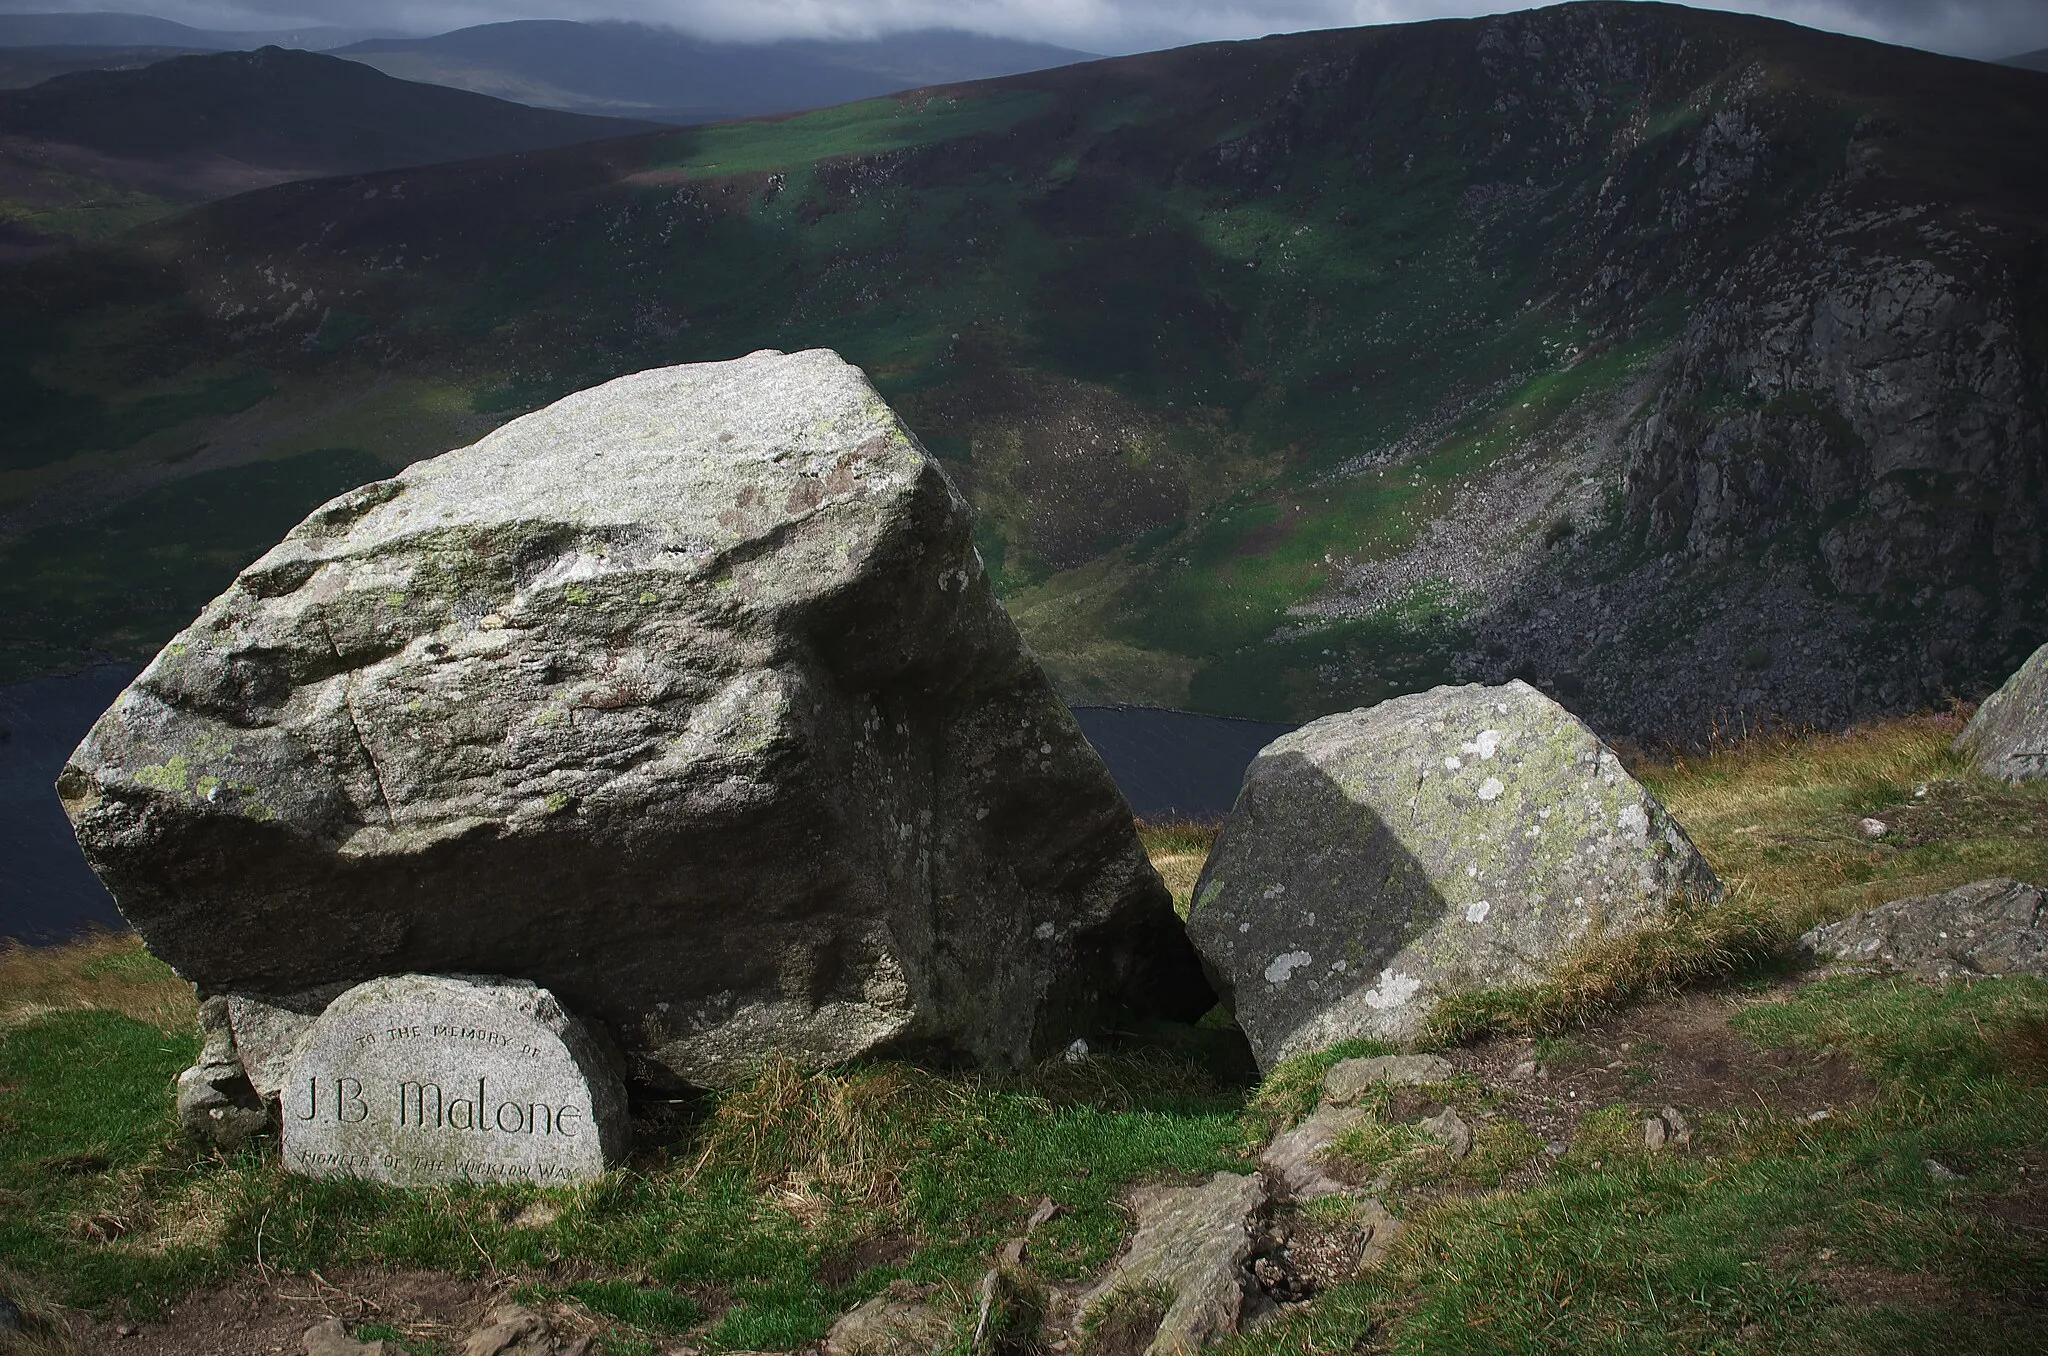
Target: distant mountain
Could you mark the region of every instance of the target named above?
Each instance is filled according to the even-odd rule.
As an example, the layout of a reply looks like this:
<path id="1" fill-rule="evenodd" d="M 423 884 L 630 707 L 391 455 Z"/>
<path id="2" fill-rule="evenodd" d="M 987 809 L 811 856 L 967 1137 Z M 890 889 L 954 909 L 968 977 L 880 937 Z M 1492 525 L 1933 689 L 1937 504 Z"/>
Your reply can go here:
<path id="1" fill-rule="evenodd" d="M 229 31 L 205 30 L 150 16 L 116 12 L 0 14 L 0 47 L 92 46 L 99 47 L 153 46 L 197 50 L 248 50 L 268 45 L 323 51 L 378 35 L 378 30 L 327 26 L 265 31 Z"/>
<path id="2" fill-rule="evenodd" d="M 2048 73 L 2048 48 L 2038 50 L 2001 59 L 2001 64 Z"/>
<path id="3" fill-rule="evenodd" d="M 2048 81 L 2035 73 L 1816 32 L 1744 15 L 1633 1 L 1190 47 L 765 120 L 686 128 L 521 156 L 279 186 L 200 207 L 105 243 L 0 270 L 0 677 L 152 654 L 275 535 L 339 489 L 456 445 L 565 392 L 646 367 L 824 345 L 863 365 L 976 508 L 979 553 L 1019 627 L 1067 696 L 1296 721 L 1444 683 L 1527 678 L 1610 735 L 1704 739 L 1778 722 L 1825 727 L 1983 694 L 2048 637 Z M 436 606 L 471 607 L 463 579 Z"/>
<path id="4" fill-rule="evenodd" d="M 28 89 L 0 92 L 0 219 L 44 239 L 94 237 L 189 203 L 294 179 L 403 167 L 571 144 L 645 131 L 649 124 L 527 107 L 477 94 L 393 79 L 358 63 L 307 52 L 273 48 L 178 57 L 134 70 L 88 71 L 60 76 Z"/>
<path id="5" fill-rule="evenodd" d="M 26 88 L 60 75 L 89 70 L 132 70 L 177 56 L 196 55 L 215 49 L 182 47 L 140 46 L 55 45 L 51 46 L 0 47 L 0 90 Z"/>
<path id="6" fill-rule="evenodd" d="M 334 52 L 404 79 L 442 84 L 545 107 L 689 123 L 825 107 L 906 89 L 1029 72 L 1096 59 L 1090 54 L 1059 47 L 945 30 L 918 30 L 866 41 L 791 41 L 762 44 L 717 43 L 638 23 L 534 20 L 483 25 L 429 37 L 364 41 Z"/>

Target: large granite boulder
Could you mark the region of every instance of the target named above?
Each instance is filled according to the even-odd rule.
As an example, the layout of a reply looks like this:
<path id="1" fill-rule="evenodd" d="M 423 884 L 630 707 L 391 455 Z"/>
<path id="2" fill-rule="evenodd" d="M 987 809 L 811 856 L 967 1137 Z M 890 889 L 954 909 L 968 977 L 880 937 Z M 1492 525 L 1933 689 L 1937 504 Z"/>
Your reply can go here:
<path id="1" fill-rule="evenodd" d="M 1414 1040 L 1438 999 L 1464 991 L 1541 982 L 1557 963 L 1587 943 L 1642 927 L 1695 900 L 1718 896 L 1718 881 L 1682 829 L 1583 722 L 1519 680 L 1500 687 L 1445 687 L 1318 720 L 1268 745 L 1254 761 L 1196 888 L 1189 930 L 1263 1066 L 1348 1038 Z"/>
<path id="2" fill-rule="evenodd" d="M 274 1088 L 295 1034 L 348 984 L 403 972 L 507 975 L 541 984 L 619 1043 L 639 1077 L 664 1085 L 721 1085 L 773 1049 L 819 1064 L 884 1050 L 1013 1067 L 1131 1014 L 1194 1016 L 1213 1000 L 1118 791 L 995 599 L 971 543 L 968 506 L 856 369 L 824 350 L 646 371 L 570 396 L 457 450 L 330 501 L 250 567 L 151 663 L 80 744 L 58 785 L 87 857 L 153 950 L 249 1021 L 262 1083 Z"/>
<path id="3" fill-rule="evenodd" d="M 2012 782 L 2048 777 L 2048 644 L 2035 651 L 2000 689 L 1984 700 L 1955 743 L 1955 751 L 1968 759 L 1984 775 Z"/>

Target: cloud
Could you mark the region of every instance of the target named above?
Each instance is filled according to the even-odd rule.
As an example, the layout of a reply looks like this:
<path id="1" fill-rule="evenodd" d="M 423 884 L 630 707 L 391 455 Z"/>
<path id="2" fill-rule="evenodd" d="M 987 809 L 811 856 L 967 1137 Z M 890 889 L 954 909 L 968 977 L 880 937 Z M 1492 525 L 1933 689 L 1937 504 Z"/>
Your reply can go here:
<path id="1" fill-rule="evenodd" d="M 747 40 L 797 36 L 861 37 L 919 27 L 950 27 L 1057 42 L 1100 52 L 1126 52 L 1206 40 L 1255 37 L 1274 32 L 1467 16 L 1527 7 L 1481 0 L 427 0 L 158 0 L 145 6 L 152 14 L 205 28 L 264 30 L 330 24 L 424 33 L 488 22 L 527 18 L 620 19 L 668 25 L 707 37 Z M 1811 26 L 1959 54 L 1994 57 L 2048 46 L 2048 5 L 2036 0 L 1702 0 L 1709 7 L 1770 15 Z M 111 0 L 0 0 L 0 13 L 106 9 Z"/>

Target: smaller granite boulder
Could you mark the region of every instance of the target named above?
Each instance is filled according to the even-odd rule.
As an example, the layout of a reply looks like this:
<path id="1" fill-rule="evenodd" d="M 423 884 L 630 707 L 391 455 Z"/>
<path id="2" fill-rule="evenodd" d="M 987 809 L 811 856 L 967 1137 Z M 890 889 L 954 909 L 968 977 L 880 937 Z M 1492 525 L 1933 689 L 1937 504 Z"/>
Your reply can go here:
<path id="1" fill-rule="evenodd" d="M 1252 765 L 1196 889 L 1188 930 L 1263 1066 L 1346 1039 L 1414 1040 L 1437 1002 L 1456 993 L 1541 982 L 1580 947 L 1654 924 L 1674 911 L 1719 896 L 1716 877 L 1679 825 L 1582 721 L 1519 680 L 1501 687 L 1444 687 L 1316 721 L 1266 746 Z"/>
<path id="2" fill-rule="evenodd" d="M 2012 782 L 2048 777 L 2048 644 L 2035 651 L 2004 685 L 1983 702 L 1954 745 L 1956 752 L 1968 758 L 1981 774 Z"/>
<path id="3" fill-rule="evenodd" d="M 311 1176 L 363 1178 L 402 1185 L 429 1185 L 464 1180 L 566 1185 L 595 1178 L 624 1157 L 630 1129 L 623 1086 L 586 1029 L 546 990 L 522 981 L 406 975 L 358 984 L 335 1000 L 298 1043 L 293 1071 L 282 1091 L 283 1159 L 288 1170 Z"/>
<path id="4" fill-rule="evenodd" d="M 1807 933 L 1800 940 L 1801 948 L 1827 959 L 1944 980 L 1958 977 L 2026 975 L 2048 977 L 2048 909 L 2041 889 L 2009 879 L 1991 879 L 1972 883 L 1937 895 L 1893 901 Z"/>

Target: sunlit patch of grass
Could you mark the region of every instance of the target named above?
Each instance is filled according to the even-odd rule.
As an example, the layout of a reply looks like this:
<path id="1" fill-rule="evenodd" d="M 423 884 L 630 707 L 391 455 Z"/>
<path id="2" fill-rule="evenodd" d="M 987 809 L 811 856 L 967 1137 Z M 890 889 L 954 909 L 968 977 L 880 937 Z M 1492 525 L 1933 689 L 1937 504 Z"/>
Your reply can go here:
<path id="1" fill-rule="evenodd" d="M 1709 755 L 1640 766 L 1635 772 L 1682 822 L 1726 884 L 1741 891 L 1790 934 L 1889 900 L 1935 892 L 1994 875 L 2048 883 L 2048 783 L 2006 784 L 1979 777 L 1951 749 L 1964 713 L 1881 720 L 1838 734 L 1776 734 L 1749 739 Z M 1859 827 L 1866 816 L 1891 824 L 1894 831 L 1872 840 Z"/>
<path id="2" fill-rule="evenodd" d="M 100 933 L 63 947 L 30 948 L 16 943 L 0 943 L 0 1031 L 58 1011 L 98 1010 L 117 1013 L 166 1033 L 182 1036 L 192 1029 L 197 1012 L 191 985 L 145 950 L 139 937 L 131 933 Z"/>
<path id="3" fill-rule="evenodd" d="M 1137 825 L 1139 836 L 1153 865 L 1172 894 L 1176 910 L 1184 919 L 1190 911 L 1194 887 L 1221 828 L 1221 821 L 1176 820 L 1152 822 L 1140 820 Z"/>

